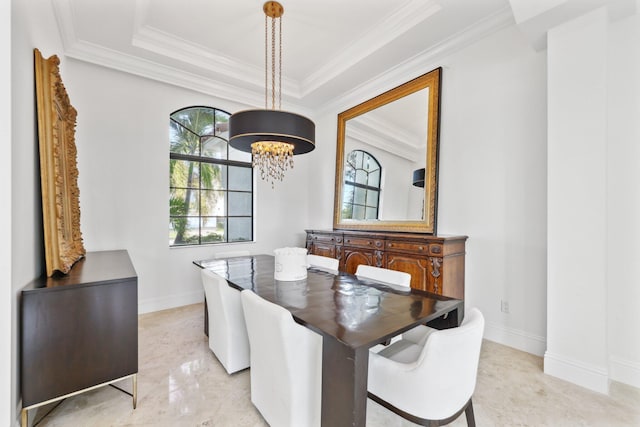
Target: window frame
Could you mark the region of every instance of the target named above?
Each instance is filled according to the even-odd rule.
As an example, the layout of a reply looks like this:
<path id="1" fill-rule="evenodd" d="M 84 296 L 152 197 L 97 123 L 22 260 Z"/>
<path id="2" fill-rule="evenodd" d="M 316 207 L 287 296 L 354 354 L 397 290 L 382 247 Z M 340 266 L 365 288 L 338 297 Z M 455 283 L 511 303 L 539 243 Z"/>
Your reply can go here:
<path id="1" fill-rule="evenodd" d="M 345 162 L 352 166 L 354 173 L 354 180 L 358 170 L 363 170 L 368 176 L 371 172 L 362 168 L 355 167 L 358 165 L 351 165 L 349 159 L 352 153 L 357 152 L 363 153 L 373 160 L 378 167 L 374 169 L 379 171 L 378 183 L 377 187 L 352 181 L 347 180 L 346 176 L 347 168 L 345 168 L 343 180 L 343 194 L 348 194 L 348 188 L 353 188 L 353 194 L 350 201 L 343 200 L 342 205 L 342 212 L 344 212 L 346 205 L 350 205 L 351 217 L 347 218 L 342 215 L 342 219 L 374 219 L 367 217 L 366 212 L 368 208 L 375 208 L 375 219 L 378 219 L 380 211 L 380 199 L 382 188 L 382 173 L 383 171 L 381 163 L 370 152 L 360 149 L 354 149 L 347 154 Z M 354 202 L 356 198 L 355 191 L 357 188 L 364 189 L 368 195 L 370 190 L 378 192 L 375 206 L 368 204 L 368 200 L 366 198 L 364 204 Z M 364 208 L 364 218 L 353 218 L 354 206 L 360 206 Z"/>
<path id="2" fill-rule="evenodd" d="M 197 241 L 191 243 L 187 241 L 176 244 L 174 239 L 169 238 L 169 248 L 198 247 L 208 245 L 233 244 L 255 242 L 255 175 L 251 160 L 245 162 L 238 160 L 230 160 L 230 146 L 227 138 L 221 136 L 217 129 L 217 118 L 220 113 L 230 117 L 231 113 L 219 108 L 202 105 L 192 105 L 173 111 L 169 116 L 169 132 L 172 132 L 172 123 L 195 136 L 198 140 L 198 154 L 189 154 L 173 152 L 171 135 L 169 139 L 169 165 L 171 170 L 172 160 L 192 162 L 198 167 L 197 187 L 192 183 L 185 182 L 185 186 L 173 186 L 170 171 L 169 188 L 170 199 L 169 206 L 169 222 L 170 230 L 175 227 L 173 221 L 177 219 L 184 219 L 187 223 L 191 220 L 197 219 Z M 179 120 L 173 117 L 177 113 L 184 112 L 193 109 L 203 109 L 210 110 L 213 116 L 212 133 L 203 134 L 201 135 L 186 126 Z M 175 190 L 191 191 L 197 193 L 197 215 L 190 214 L 187 201 L 184 214 L 172 214 L 171 194 Z M 204 191 L 220 191 L 225 193 L 224 215 L 202 215 L 202 196 Z M 221 189 L 203 187 L 201 168 L 203 164 L 226 166 L 225 181 Z M 245 240 L 229 240 L 229 218 L 248 218 L 251 224 L 250 238 Z M 230 179 L 229 172 L 230 167 L 237 167 L 250 169 L 250 185 L 248 190 L 229 190 L 229 183 Z M 250 195 L 251 206 L 249 215 L 230 215 L 229 193 L 242 193 Z M 203 241 L 203 223 L 205 219 L 219 220 L 224 218 L 224 239 L 217 241 Z M 203 156 L 203 146 L 210 138 L 217 138 L 226 142 L 225 159 Z"/>

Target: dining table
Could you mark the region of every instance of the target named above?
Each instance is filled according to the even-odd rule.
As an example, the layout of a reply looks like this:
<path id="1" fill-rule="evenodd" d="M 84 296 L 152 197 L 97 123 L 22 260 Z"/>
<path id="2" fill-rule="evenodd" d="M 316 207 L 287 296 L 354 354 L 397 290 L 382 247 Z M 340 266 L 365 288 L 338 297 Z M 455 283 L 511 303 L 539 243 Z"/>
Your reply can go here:
<path id="1" fill-rule="evenodd" d="M 436 324 L 440 328 L 457 327 L 464 317 L 464 301 L 410 288 L 404 288 L 342 272 L 309 268 L 305 279 L 293 281 L 275 281 L 275 258 L 271 255 L 254 255 L 220 259 L 192 261 L 198 267 L 210 270 L 225 278 L 230 286 L 240 291 L 246 289 L 251 290 L 266 300 L 281 306 L 290 311 L 295 321 L 322 336 L 322 383 L 321 426 L 366 426 L 366 416 L 368 364 L 370 348 L 385 342 L 420 324 Z"/>

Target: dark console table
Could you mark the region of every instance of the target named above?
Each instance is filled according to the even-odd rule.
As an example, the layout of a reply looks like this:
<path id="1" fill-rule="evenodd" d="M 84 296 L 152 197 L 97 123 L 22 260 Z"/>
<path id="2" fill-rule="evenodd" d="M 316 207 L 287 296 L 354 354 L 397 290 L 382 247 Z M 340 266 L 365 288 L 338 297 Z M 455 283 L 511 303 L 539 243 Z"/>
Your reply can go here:
<path id="1" fill-rule="evenodd" d="M 27 427 L 28 410 L 131 377 L 133 389 L 131 394 L 135 410 L 137 397 L 138 339 L 137 275 L 126 250 L 90 252 L 73 266 L 69 274 L 35 279 L 22 290 L 21 303 L 21 378 L 22 400 L 21 425 Z"/>

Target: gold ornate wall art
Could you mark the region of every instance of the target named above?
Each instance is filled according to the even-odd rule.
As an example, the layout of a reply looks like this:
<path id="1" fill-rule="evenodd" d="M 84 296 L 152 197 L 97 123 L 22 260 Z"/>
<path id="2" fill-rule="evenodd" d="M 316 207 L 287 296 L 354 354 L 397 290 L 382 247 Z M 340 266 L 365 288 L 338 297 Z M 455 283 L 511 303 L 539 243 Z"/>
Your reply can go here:
<path id="1" fill-rule="evenodd" d="M 74 264 L 85 255 L 80 226 L 79 189 L 77 183 L 78 176 L 75 140 L 75 131 L 77 111 L 71 104 L 65 87 L 62 82 L 59 71 L 59 58 L 55 55 L 45 60 L 38 49 L 34 49 L 35 73 L 41 180 L 44 238 L 46 267 L 47 276 L 52 276 L 55 272 L 68 273 Z"/>

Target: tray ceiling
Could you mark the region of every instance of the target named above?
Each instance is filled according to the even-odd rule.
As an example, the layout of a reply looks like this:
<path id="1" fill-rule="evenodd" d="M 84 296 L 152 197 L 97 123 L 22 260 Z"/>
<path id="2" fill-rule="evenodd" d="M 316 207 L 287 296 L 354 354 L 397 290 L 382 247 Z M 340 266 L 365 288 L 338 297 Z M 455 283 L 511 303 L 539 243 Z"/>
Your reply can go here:
<path id="1" fill-rule="evenodd" d="M 421 74 L 437 66 L 437 58 L 513 22 L 508 0 L 327 0 L 321 1 L 283 0 L 283 109 L 318 109 L 349 93 L 357 94 L 358 90 L 373 82 L 382 87 L 402 83 L 394 80 L 394 75 Z M 52 0 L 66 56 L 260 107 L 264 104 L 264 27 L 263 0 L 182 0 Z"/>

